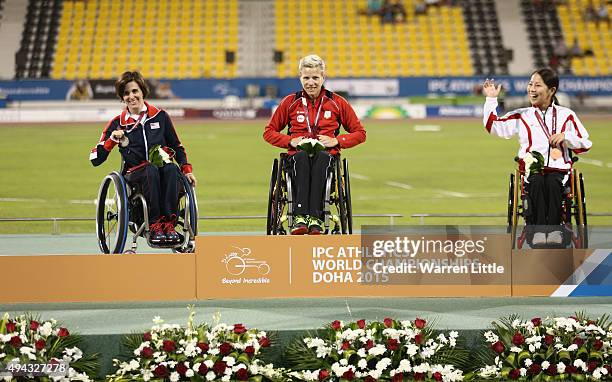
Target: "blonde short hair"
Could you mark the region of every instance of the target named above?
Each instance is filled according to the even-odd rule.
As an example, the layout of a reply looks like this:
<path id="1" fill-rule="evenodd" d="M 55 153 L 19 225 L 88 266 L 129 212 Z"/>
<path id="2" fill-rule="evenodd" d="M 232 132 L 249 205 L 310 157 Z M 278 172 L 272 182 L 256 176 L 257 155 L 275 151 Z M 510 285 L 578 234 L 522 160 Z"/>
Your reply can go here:
<path id="1" fill-rule="evenodd" d="M 300 60 L 298 69 L 298 73 L 301 73 L 302 69 L 307 68 L 317 68 L 325 72 L 326 67 L 325 63 L 323 59 L 317 55 L 311 54 L 313 55 L 308 55 L 304 57 Z"/>

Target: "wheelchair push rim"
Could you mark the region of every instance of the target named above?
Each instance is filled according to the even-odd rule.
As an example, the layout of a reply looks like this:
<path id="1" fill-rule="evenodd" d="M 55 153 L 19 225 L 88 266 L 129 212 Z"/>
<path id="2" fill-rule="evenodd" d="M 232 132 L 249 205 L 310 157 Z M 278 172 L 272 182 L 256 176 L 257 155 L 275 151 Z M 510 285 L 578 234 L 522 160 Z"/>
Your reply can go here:
<path id="1" fill-rule="evenodd" d="M 120 174 L 113 172 L 105 177 L 100 187 L 97 200 L 96 229 L 98 237 L 98 243 L 100 248 L 103 253 L 122 253 L 126 242 L 128 226 L 127 194 L 125 181 Z"/>

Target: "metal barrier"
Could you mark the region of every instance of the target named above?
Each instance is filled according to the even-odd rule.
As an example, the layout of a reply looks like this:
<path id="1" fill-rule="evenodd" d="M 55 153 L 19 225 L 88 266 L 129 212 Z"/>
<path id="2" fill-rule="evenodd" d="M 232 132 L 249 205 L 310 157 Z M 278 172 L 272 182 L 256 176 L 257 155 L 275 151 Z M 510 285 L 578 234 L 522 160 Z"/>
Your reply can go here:
<path id="1" fill-rule="evenodd" d="M 11 222 L 53 222 L 52 235 L 60 235 L 59 222 L 76 221 L 95 221 L 97 218 L 82 218 L 76 217 L 72 218 L 53 217 L 49 218 L 0 218 L 0 223 Z M 260 219 L 264 219 L 268 217 L 265 215 L 236 215 L 234 216 L 203 216 L 198 218 L 198 220 L 237 220 Z M 395 218 L 400 218 L 404 215 L 395 213 L 391 213 L 389 214 L 354 214 L 352 218 L 389 218 L 389 225 L 395 225 Z"/>
<path id="2" fill-rule="evenodd" d="M 424 218 L 453 218 L 457 217 L 466 218 L 472 218 L 495 217 L 507 217 L 507 214 L 495 214 L 491 213 L 473 214 L 451 213 L 453 214 L 445 213 L 418 213 L 409 215 L 413 218 L 419 218 L 420 225 L 425 225 Z M 612 212 L 604 212 L 602 213 L 587 213 L 587 216 L 592 217 L 607 217 L 612 216 Z"/>

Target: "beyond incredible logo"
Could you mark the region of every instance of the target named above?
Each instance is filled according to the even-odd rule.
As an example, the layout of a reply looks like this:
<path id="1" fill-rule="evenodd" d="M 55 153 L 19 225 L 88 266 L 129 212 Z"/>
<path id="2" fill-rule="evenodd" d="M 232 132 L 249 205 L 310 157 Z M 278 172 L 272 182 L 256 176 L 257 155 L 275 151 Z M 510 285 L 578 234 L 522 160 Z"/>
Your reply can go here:
<path id="1" fill-rule="evenodd" d="M 270 284 L 270 279 L 263 277 L 252 278 L 240 277 L 247 272 L 247 269 L 251 270 L 250 274 L 267 275 L 270 273 L 271 269 L 270 265 L 264 260 L 257 260 L 254 258 L 250 257 L 252 252 L 250 248 L 242 248 L 233 246 L 234 250 L 229 253 L 227 253 L 221 261 L 225 264 L 226 270 L 229 275 L 238 276 L 233 278 L 222 278 L 221 282 L 224 284 Z"/>

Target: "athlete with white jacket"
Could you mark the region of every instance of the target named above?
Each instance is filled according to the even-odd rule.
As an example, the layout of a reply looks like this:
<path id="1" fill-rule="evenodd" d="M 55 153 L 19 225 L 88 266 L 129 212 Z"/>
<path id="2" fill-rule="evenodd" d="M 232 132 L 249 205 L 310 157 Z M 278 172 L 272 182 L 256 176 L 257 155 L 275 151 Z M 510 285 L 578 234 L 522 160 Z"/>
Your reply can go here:
<path id="1" fill-rule="evenodd" d="M 559 77 L 552 69 L 544 68 L 533 72 L 527 87 L 527 95 L 532 106 L 511 111 L 502 117 L 496 116 L 497 100 L 502 85 L 495 85 L 494 80 L 487 79 L 483 85 L 483 92 L 486 97 L 484 108 L 483 123 L 490 134 L 508 139 L 518 134 L 520 147 L 518 153 L 520 169 L 525 169 L 524 157 L 529 153 L 536 151 L 544 156 L 544 171 L 540 174 L 530 174 L 527 180 L 527 192 L 532 205 L 526 216 L 527 224 L 545 232 L 533 232 L 532 245 L 562 244 L 561 217 L 562 189 L 569 177 L 568 173 L 571 168 L 573 153 L 578 154 L 588 151 L 592 145 L 588 133 L 575 113 L 570 109 L 559 105 L 555 96 L 559 85 Z"/>

